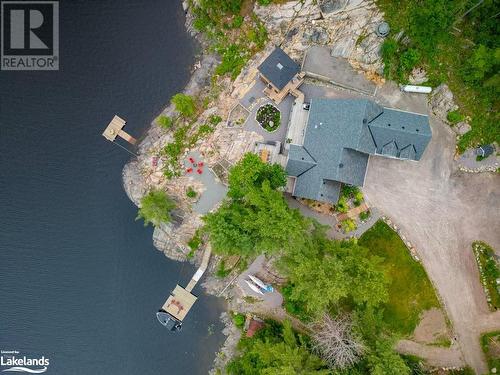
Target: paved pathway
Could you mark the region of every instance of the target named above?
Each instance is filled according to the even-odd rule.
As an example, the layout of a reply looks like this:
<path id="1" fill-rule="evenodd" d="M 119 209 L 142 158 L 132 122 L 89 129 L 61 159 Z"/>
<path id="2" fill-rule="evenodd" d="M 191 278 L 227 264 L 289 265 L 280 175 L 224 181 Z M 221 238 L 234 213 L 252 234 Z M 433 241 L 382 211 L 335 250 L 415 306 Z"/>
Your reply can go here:
<path id="1" fill-rule="evenodd" d="M 500 175 L 491 173 L 469 174 L 458 171 L 453 159 L 454 147 L 454 134 L 447 126 L 430 117 L 434 137 L 420 162 L 416 163 L 371 156 L 363 192 L 370 205 L 378 207 L 401 227 L 416 248 L 431 279 L 435 285 L 443 301 L 456 333 L 459 345 L 466 362 L 481 374 L 486 372 L 487 368 L 479 343 L 479 337 L 482 332 L 500 328 L 500 312 L 493 314 L 488 309 L 471 246 L 473 240 L 483 240 L 490 244 L 498 253 L 500 249 Z"/>

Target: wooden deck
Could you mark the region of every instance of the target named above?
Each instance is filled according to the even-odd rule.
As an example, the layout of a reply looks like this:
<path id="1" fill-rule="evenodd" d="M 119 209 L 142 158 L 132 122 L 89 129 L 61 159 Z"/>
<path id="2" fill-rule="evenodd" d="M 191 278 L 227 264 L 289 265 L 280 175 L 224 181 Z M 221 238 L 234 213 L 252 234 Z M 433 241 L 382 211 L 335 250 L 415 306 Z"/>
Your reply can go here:
<path id="1" fill-rule="evenodd" d="M 114 142 L 117 136 L 122 138 L 133 145 L 138 141 L 133 137 L 124 131 L 123 132 L 123 128 L 127 122 L 118 116 L 116 114 L 111 121 L 102 134 L 105 138 L 112 142 Z"/>
<path id="2" fill-rule="evenodd" d="M 272 89 L 273 88 L 268 87 L 264 89 L 264 93 L 272 100 L 277 104 L 281 103 L 288 94 L 295 95 L 293 96 L 303 95 L 298 89 L 303 82 L 305 77 L 305 73 L 301 72 L 294 77 L 281 91 L 277 92 Z"/>
<path id="3" fill-rule="evenodd" d="M 163 310 L 171 315 L 175 318 L 182 322 L 191 308 L 198 298 L 185 289 L 178 285 L 177 284 L 174 290 L 165 303 L 162 307 Z"/>

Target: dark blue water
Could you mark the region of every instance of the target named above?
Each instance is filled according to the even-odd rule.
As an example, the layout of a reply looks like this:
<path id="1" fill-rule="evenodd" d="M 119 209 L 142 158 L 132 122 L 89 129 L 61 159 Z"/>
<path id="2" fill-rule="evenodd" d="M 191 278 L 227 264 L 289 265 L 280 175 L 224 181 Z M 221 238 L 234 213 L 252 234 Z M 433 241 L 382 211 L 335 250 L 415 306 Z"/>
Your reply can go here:
<path id="1" fill-rule="evenodd" d="M 122 189 L 121 172 L 130 155 L 101 138 L 101 132 L 115 113 L 127 120 L 127 131 L 139 137 L 172 95 L 181 90 L 189 78 L 189 71 L 194 62 L 195 46 L 184 30 L 184 16 L 179 1 L 157 0 L 109 0 L 105 1 L 65 1 L 60 4 L 60 72 L 0 72 L 0 350 L 12 350 L 50 358 L 49 374 L 206 374 L 221 341 L 218 317 L 221 311 L 220 301 L 203 295 L 199 287 L 194 291 L 200 298 L 189 315 L 180 334 L 170 334 L 156 321 L 155 314 L 180 277 L 181 284 L 187 283 L 194 269 L 171 261 L 152 247 L 151 230 L 135 220 L 136 210 Z"/>

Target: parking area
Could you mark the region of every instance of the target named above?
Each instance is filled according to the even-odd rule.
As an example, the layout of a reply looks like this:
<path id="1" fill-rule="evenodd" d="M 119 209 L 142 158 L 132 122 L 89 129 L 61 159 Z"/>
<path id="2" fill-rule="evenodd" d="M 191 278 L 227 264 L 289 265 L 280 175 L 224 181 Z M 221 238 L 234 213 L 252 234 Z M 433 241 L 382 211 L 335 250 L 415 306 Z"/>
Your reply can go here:
<path id="1" fill-rule="evenodd" d="M 363 74 L 353 69 L 346 59 L 333 57 L 330 54 L 330 48 L 323 46 L 312 46 L 306 53 L 303 63 L 302 69 L 308 76 L 329 82 L 342 87 L 370 95 L 374 95 L 376 91 L 376 85 L 372 82 L 366 79 Z"/>
<path id="2" fill-rule="evenodd" d="M 455 148 L 455 136 L 449 126 L 430 116 L 433 138 L 419 163 L 371 156 L 363 190 L 370 205 L 377 207 L 394 221 L 408 235 L 408 239 L 414 244 L 429 276 L 441 296 L 455 331 L 466 362 L 481 374 L 487 371 L 479 341 L 481 331 L 500 329 L 500 318 L 489 311 L 471 246 L 473 241 L 482 240 L 490 244 L 496 251 L 500 253 L 500 238 L 497 233 L 500 226 L 500 175 L 493 173 L 470 174 L 458 171 L 453 159 Z"/>

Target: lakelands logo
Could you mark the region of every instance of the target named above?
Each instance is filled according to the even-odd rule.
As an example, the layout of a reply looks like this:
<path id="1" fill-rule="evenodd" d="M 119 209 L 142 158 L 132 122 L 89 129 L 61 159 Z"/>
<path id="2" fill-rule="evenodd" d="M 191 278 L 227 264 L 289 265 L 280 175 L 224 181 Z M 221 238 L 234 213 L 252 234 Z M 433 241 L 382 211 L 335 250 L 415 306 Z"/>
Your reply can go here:
<path id="1" fill-rule="evenodd" d="M 2 372 L 18 372 L 36 374 L 45 373 L 47 370 L 50 363 L 49 359 L 44 356 L 33 358 L 30 356 L 20 356 L 18 351 L 6 351 L 2 350 L 0 358 L 0 367 Z"/>
<path id="2" fill-rule="evenodd" d="M 1 57 L 0 66 L 2 70 L 59 70 L 59 1 L 19 1 L 1 0 Z"/>

